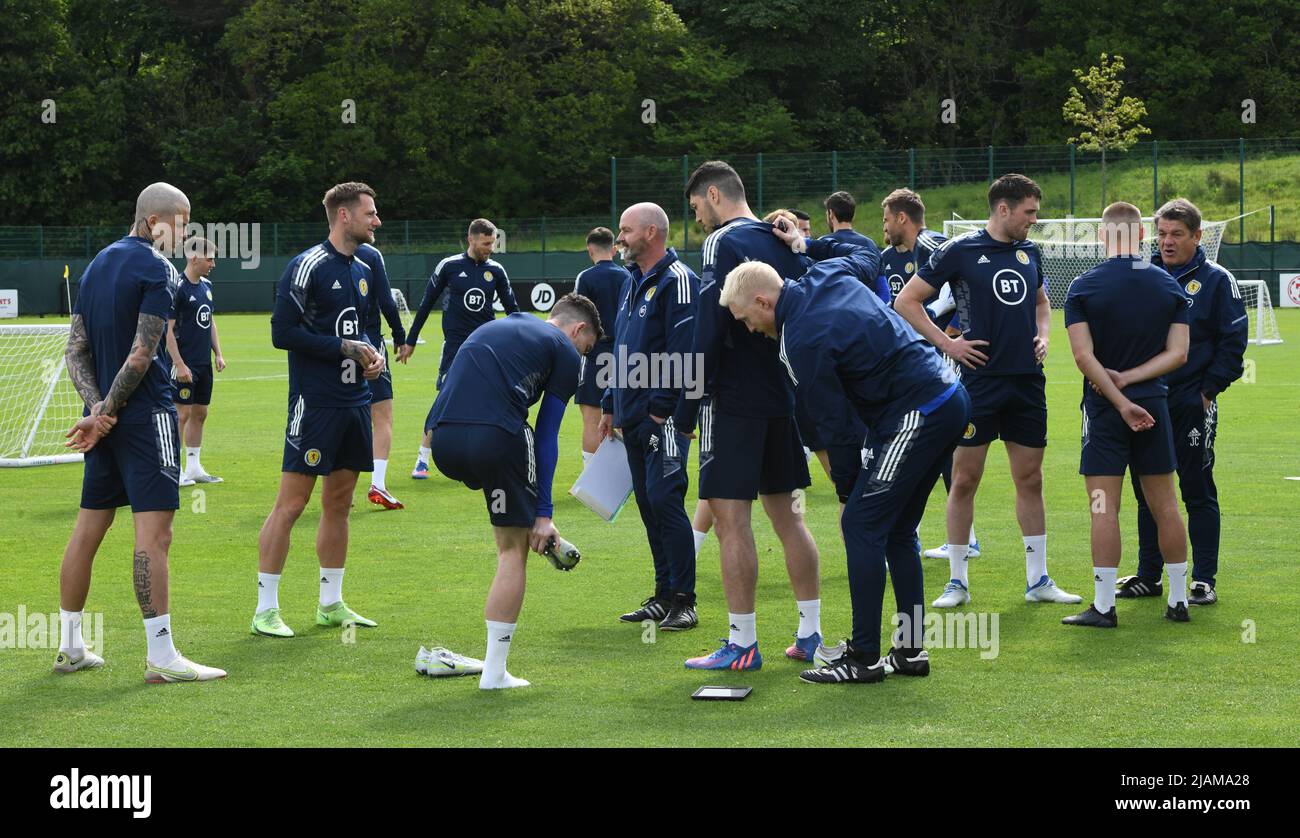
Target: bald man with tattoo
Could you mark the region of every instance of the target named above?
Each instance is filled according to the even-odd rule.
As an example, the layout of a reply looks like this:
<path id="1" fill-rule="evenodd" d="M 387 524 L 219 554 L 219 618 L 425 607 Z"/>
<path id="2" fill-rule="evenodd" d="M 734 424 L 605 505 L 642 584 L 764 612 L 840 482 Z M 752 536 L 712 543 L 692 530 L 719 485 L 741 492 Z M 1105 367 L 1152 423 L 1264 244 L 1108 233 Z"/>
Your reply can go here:
<path id="1" fill-rule="evenodd" d="M 180 654 L 175 645 L 169 614 L 168 559 L 174 513 L 179 505 L 179 449 L 176 408 L 159 348 L 180 276 L 164 254 L 175 254 L 190 214 L 190 202 L 178 188 L 162 182 L 147 186 L 138 196 L 131 233 L 100 251 L 80 278 L 65 357 L 69 375 L 86 406 L 85 416 L 69 432 L 69 447 L 85 453 L 81 506 L 73 532 L 65 552 L 60 577 L 60 645 L 53 671 L 70 673 L 102 667 L 104 659 L 85 647 L 80 624 L 90 585 L 93 560 L 120 506 L 131 505 L 134 527 L 133 581 L 147 636 L 146 683 L 207 681 L 227 676 L 223 670 L 194 663 Z"/>

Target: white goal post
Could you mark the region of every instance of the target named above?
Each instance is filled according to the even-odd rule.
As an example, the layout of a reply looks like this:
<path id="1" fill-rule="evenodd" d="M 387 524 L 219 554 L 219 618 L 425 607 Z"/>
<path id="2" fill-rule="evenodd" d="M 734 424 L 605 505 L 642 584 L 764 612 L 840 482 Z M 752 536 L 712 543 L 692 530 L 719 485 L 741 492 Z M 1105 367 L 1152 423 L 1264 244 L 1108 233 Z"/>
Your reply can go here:
<path id="1" fill-rule="evenodd" d="M 408 304 L 407 300 L 401 290 L 394 288 L 391 291 L 394 301 L 398 309 L 400 319 L 405 330 L 409 331 L 414 319 L 414 315 Z M 420 339 L 417 344 L 425 344 L 424 340 Z"/>
<path id="2" fill-rule="evenodd" d="M 1238 285 L 1249 321 L 1249 343 L 1257 345 L 1265 345 L 1282 344 L 1282 340 L 1274 312 L 1270 293 L 1264 280 L 1238 280 Z"/>
<path id="3" fill-rule="evenodd" d="M 67 453 L 64 434 L 82 417 L 84 406 L 65 370 L 64 354 L 70 329 L 68 324 L 15 325 L 0 325 L 0 467 L 31 466 L 83 461 L 83 454 Z"/>

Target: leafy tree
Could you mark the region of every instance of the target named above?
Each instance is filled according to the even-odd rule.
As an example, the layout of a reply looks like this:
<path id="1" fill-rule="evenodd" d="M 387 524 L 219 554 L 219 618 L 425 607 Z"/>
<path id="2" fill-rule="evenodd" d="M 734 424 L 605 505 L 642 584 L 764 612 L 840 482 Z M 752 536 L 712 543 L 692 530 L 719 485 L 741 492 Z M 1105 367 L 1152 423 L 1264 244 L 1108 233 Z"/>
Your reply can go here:
<path id="1" fill-rule="evenodd" d="M 1061 112 L 1066 120 L 1082 127 L 1078 135 L 1070 140 L 1085 151 L 1101 151 L 1101 176 L 1102 204 L 1106 204 L 1106 156 L 1108 151 L 1128 151 L 1141 135 L 1152 133 L 1139 123 L 1147 114 L 1144 104 L 1137 98 L 1123 95 L 1123 82 L 1119 77 L 1124 69 L 1123 57 L 1116 54 L 1113 59 L 1102 52 L 1099 65 L 1091 67 L 1086 73 L 1080 69 L 1075 69 L 1075 76 L 1087 93 L 1081 94 L 1078 88 L 1073 85 Z"/>

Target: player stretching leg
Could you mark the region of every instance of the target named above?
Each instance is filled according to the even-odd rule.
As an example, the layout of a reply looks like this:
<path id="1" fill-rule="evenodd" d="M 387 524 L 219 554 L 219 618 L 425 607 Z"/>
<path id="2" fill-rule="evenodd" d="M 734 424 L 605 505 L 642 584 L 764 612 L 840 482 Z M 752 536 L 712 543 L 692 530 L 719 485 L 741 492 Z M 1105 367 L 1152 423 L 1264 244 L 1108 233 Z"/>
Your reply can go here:
<path id="1" fill-rule="evenodd" d="M 904 287 L 893 306 L 925 338 L 965 366 L 962 379 L 973 404 L 971 421 L 953 456 L 953 473 L 946 511 L 950 579 L 933 607 L 956 607 L 970 602 L 967 555 L 976 495 L 991 441 L 1004 440 L 1016 493 L 1016 514 L 1023 537 L 1027 581 L 1025 599 L 1030 602 L 1079 603 L 1083 598 L 1060 590 L 1047 573 L 1045 515 L 1042 485 L 1042 463 L 1047 440 L 1045 381 L 1041 366 L 1047 354 L 1051 316 L 1038 247 L 1026 239 L 1038 212 L 1042 190 L 1026 176 L 1010 173 L 993 182 L 988 193 L 990 215 L 985 229 L 945 241 Z M 931 321 L 923 304 L 946 283 L 950 284 L 965 335 L 951 339 Z"/>
<path id="2" fill-rule="evenodd" d="M 277 589 L 288 554 L 292 529 L 311 497 L 318 477 L 324 477 L 316 549 L 320 565 L 320 586 L 317 625 L 374 627 L 376 623 L 349 609 L 342 599 L 342 585 L 348 546 L 348 519 L 358 475 L 373 468 L 369 381 L 375 380 L 384 369 L 384 356 L 366 342 L 359 313 L 366 311 L 371 291 L 364 266 L 354 257 L 359 244 L 373 243 L 373 231 L 380 226 L 372 189 L 363 183 L 347 182 L 330 188 L 323 200 L 331 228 L 328 239 L 291 259 L 280 281 L 272 321 L 272 341 L 276 348 L 289 350 L 289 409 L 280 486 L 275 503 L 259 534 L 258 602 L 250 631 L 257 635 L 291 638 L 294 633 L 282 620 Z"/>
<path id="3" fill-rule="evenodd" d="M 80 279 L 65 358 L 69 375 L 89 414 L 73 427 L 71 446 L 85 452 L 81 506 L 60 572 L 60 644 L 53 671 L 64 674 L 103 666 L 103 658 L 85 648 L 81 625 L 94 559 L 120 505 L 131 505 L 134 528 L 133 582 L 147 638 L 146 683 L 204 681 L 226 677 L 224 670 L 193 663 L 176 650 L 170 617 L 168 560 L 174 514 L 179 505 L 179 444 L 171 388 L 162 364 L 159 343 L 171 315 L 178 274 L 162 253 L 174 253 L 191 208 L 184 194 L 167 183 L 154 183 L 139 193 L 131 234 L 100 251 Z"/>
<path id="4" fill-rule="evenodd" d="M 730 272 L 721 299 L 739 323 L 774 340 L 793 383 L 812 410 L 834 405 L 847 397 L 868 429 L 861 466 L 841 519 L 853 609 L 853 633 L 844 653 L 799 676 L 808 683 L 877 683 L 890 673 L 925 677 L 931 668 L 923 644 L 924 588 L 916 529 L 946 452 L 951 451 L 969 418 L 969 402 L 963 387 L 927 344 L 863 284 L 875 277 L 879 262 L 874 253 L 854 243 L 805 239 L 783 229 L 782 238 L 818 257 L 828 257 L 795 281 L 783 280 L 768 264 L 747 261 Z M 881 657 L 880 631 L 887 563 L 895 594 L 899 629 L 888 657 Z"/>
<path id="5" fill-rule="evenodd" d="M 372 393 L 371 412 L 373 427 L 373 474 L 370 488 L 367 495 L 369 502 L 387 509 L 403 509 L 403 504 L 387 491 L 386 476 L 392 438 L 393 414 L 393 391 L 392 372 L 388 365 L 388 353 L 382 330 L 381 315 L 388 323 L 392 332 L 394 347 L 401 347 L 405 342 L 405 332 L 395 303 L 381 252 L 371 244 L 363 243 L 357 247 L 356 258 L 369 272 L 369 300 L 364 326 L 367 340 L 384 355 L 385 367 L 379 377 L 370 383 Z"/>
<path id="6" fill-rule="evenodd" d="M 1146 261 L 1138 248 L 1144 233 L 1138 208 L 1122 201 L 1106 207 L 1099 236 L 1106 250 L 1107 260 L 1073 280 L 1066 299 L 1065 320 L 1076 364 L 1085 375 L 1080 472 L 1084 475 L 1090 503 L 1095 600 L 1084 613 L 1062 619 L 1064 624 L 1111 628 L 1117 625 L 1114 603 L 1117 568 L 1121 557 L 1119 510 L 1126 468 L 1131 465 L 1136 480 L 1140 482 L 1158 526 L 1160 546 L 1171 582 L 1166 619 L 1187 622 L 1187 539 L 1174 491 L 1175 451 L 1164 376 L 1186 363 L 1189 341 L 1189 302 L 1181 287 L 1165 270 Z"/>
<path id="7" fill-rule="evenodd" d="M 529 686 L 529 682 L 509 674 L 505 666 L 525 594 L 526 559 L 530 548 L 541 554 L 560 537 L 552 519 L 551 485 L 558 456 L 558 435 L 565 407 L 577 387 L 580 360 L 602 336 L 598 311 L 589 299 L 572 293 L 558 300 L 546 321 L 518 312 L 475 330 L 460 348 L 430 413 L 431 453 L 434 464 L 446 476 L 484 494 L 497 548 L 497 568 L 484 609 L 488 641 L 479 687 L 493 689 Z M 530 406 L 541 399 L 535 431 L 526 423 Z"/>

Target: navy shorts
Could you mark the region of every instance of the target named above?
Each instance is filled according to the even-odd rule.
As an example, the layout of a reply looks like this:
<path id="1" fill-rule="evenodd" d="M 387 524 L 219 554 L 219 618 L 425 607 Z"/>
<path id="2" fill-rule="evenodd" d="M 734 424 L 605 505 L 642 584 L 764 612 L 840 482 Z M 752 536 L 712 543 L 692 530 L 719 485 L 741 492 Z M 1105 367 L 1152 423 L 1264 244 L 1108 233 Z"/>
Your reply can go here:
<path id="1" fill-rule="evenodd" d="M 711 403 L 701 408 L 699 434 L 700 443 L 699 498 L 704 499 L 717 498 L 724 499 L 753 500 L 759 495 L 782 494 L 809 487 L 810 479 L 802 441 L 792 417 L 762 418 L 737 416 L 717 412 Z"/>
<path id="2" fill-rule="evenodd" d="M 213 368 L 211 364 L 199 366 L 191 366 L 192 379 L 191 383 L 183 383 L 173 379 L 171 383 L 174 389 L 174 400 L 176 404 L 190 405 L 196 404 L 205 406 L 210 404 L 213 389 L 214 375 Z M 173 367 L 173 377 L 175 372 Z"/>
<path id="3" fill-rule="evenodd" d="M 85 456 L 81 507 L 87 509 L 114 509 L 129 504 L 134 512 L 167 511 L 179 508 L 179 443 L 177 431 L 177 415 L 173 408 L 155 410 L 147 422 L 130 424 L 120 423 Z"/>
<path id="4" fill-rule="evenodd" d="M 444 341 L 436 384 L 436 389 L 441 390 L 444 384 L 447 373 L 462 343 L 461 341 L 454 342 Z M 426 422 L 426 430 L 428 426 Z"/>
<path id="5" fill-rule="evenodd" d="M 1082 408 L 1080 474 L 1091 476 L 1124 476 L 1127 467 L 1131 467 L 1135 475 L 1152 475 L 1172 473 L 1176 470 L 1177 458 L 1175 453 L 1172 422 L 1165 396 L 1135 400 L 1155 421 L 1155 426 L 1149 430 L 1134 433 L 1127 425 L 1118 410 L 1108 403 L 1090 410 L 1086 403 Z"/>
<path id="6" fill-rule="evenodd" d="M 381 340 L 377 345 L 381 348 L 385 359 L 385 368 L 378 378 L 368 382 L 371 390 L 372 398 L 372 403 L 393 399 L 393 387 L 391 366 L 386 344 Z"/>
<path id="7" fill-rule="evenodd" d="M 370 405 L 351 407 L 308 407 L 301 396 L 290 400 L 282 467 L 282 471 L 322 476 L 336 470 L 373 471 L 373 441 Z"/>
<path id="8" fill-rule="evenodd" d="M 580 405 L 600 406 L 605 389 L 597 385 L 598 372 L 602 366 L 599 359 L 602 354 L 607 355 L 612 352 L 612 343 L 601 341 L 588 355 L 583 357 L 581 362 L 579 384 L 575 397 L 575 402 Z"/>
<path id="9" fill-rule="evenodd" d="M 531 528 L 535 523 L 538 494 L 536 460 L 532 429 L 525 423 L 515 435 L 493 425 L 443 424 L 433 429 L 430 443 L 433 462 L 442 474 L 475 490 L 482 489 L 492 526 Z"/>
<path id="10" fill-rule="evenodd" d="M 981 446 L 998 439 L 1033 448 L 1045 448 L 1047 444 L 1047 414 L 1045 392 L 1045 377 L 1040 373 L 1011 376 L 973 375 L 966 371 L 961 380 L 971 399 L 971 418 L 958 444 L 965 447 Z"/>

